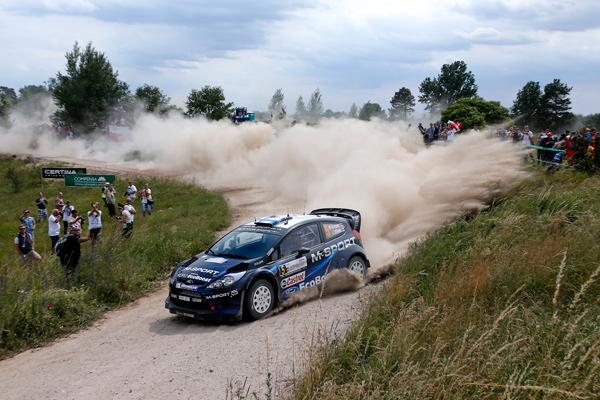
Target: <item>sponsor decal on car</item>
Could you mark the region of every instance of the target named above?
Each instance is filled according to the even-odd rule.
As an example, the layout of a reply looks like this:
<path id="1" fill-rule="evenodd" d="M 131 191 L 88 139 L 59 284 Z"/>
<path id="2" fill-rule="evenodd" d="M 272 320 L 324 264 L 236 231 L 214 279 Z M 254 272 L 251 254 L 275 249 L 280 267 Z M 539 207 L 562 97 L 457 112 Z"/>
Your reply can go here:
<path id="1" fill-rule="evenodd" d="M 287 297 L 291 295 L 293 293 L 299 290 L 297 287 L 291 287 L 283 292 L 282 295 L 283 297 Z"/>
<path id="2" fill-rule="evenodd" d="M 299 290 L 313 286 L 318 285 L 324 282 L 325 278 L 325 276 L 316 276 L 314 279 L 308 282 L 299 284 Z"/>
<path id="3" fill-rule="evenodd" d="M 282 279 L 281 284 L 281 288 L 285 289 L 286 288 L 292 286 L 305 280 L 305 271 L 302 271 L 302 272 L 292 276 Z"/>
<path id="4" fill-rule="evenodd" d="M 353 245 L 355 245 L 354 238 L 349 238 L 327 247 L 324 249 L 310 255 L 313 263 L 317 261 L 324 257 L 328 257 L 335 253 L 336 251 L 345 249 Z"/>
<path id="5" fill-rule="evenodd" d="M 240 293 L 236 290 L 232 290 L 234 291 L 224 293 L 216 294 L 209 296 L 205 296 L 206 300 L 208 300 L 226 297 L 234 297 L 238 295 Z"/>
<path id="6" fill-rule="evenodd" d="M 197 272 L 207 274 L 212 274 L 213 276 L 219 274 L 219 271 L 214 270 L 201 267 L 189 267 L 185 268 L 186 273 L 187 272 Z"/>
<path id="7" fill-rule="evenodd" d="M 283 264 L 278 267 L 280 276 L 283 277 L 290 275 L 302 269 L 307 267 L 307 257 L 302 257 L 300 258 Z"/>
<path id="8" fill-rule="evenodd" d="M 198 286 L 192 285 L 188 285 L 183 283 L 177 282 L 175 286 L 176 288 L 195 291 L 198 289 Z"/>

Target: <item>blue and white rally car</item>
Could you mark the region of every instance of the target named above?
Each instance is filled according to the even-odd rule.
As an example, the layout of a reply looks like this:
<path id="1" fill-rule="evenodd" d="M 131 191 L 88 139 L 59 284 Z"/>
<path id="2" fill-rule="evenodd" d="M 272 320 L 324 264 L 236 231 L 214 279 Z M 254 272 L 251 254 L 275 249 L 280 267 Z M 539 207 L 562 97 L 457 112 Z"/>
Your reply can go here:
<path id="1" fill-rule="evenodd" d="M 239 320 L 243 317 L 252 320 L 263 318 L 271 312 L 276 304 L 284 302 L 293 292 L 323 283 L 326 275 L 335 269 L 346 268 L 364 278 L 370 265 L 363 247 L 360 234 L 361 216 L 359 212 L 348 209 L 327 208 L 314 210 L 308 215 L 271 216 L 244 224 L 230 232 L 205 251 L 177 265 L 171 273 L 168 296 L 164 305 L 172 313 L 199 319 L 226 319 Z"/>

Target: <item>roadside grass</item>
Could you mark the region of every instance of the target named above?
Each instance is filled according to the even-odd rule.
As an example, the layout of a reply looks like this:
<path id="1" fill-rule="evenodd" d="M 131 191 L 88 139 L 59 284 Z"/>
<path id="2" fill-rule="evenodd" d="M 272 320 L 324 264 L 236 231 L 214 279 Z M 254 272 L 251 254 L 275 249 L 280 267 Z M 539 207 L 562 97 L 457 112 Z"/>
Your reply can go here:
<path id="1" fill-rule="evenodd" d="M 66 188 L 62 181 L 41 180 L 39 167 L 32 158 L 2 157 L 0 161 L 0 196 L 3 206 L 0 210 L 0 237 L 3 244 L 0 248 L 0 360 L 28 348 L 41 346 L 51 341 L 88 325 L 107 310 L 130 302 L 158 287 L 159 281 L 165 278 L 175 264 L 203 250 L 213 241 L 215 233 L 230 225 L 230 210 L 223 196 L 213 193 L 193 184 L 162 178 L 127 175 L 118 176 L 115 185 L 117 201 L 123 202 L 128 178 L 139 188 L 145 183 L 149 184 L 156 202 L 151 216 L 142 217 L 140 200 L 133 202 L 136 211 L 133 236 L 127 240 L 121 239 L 121 224 L 108 217 L 108 210 L 104 207 L 99 188 Z M 34 201 L 40 190 L 47 199 L 51 210 L 58 192 L 62 190 L 65 200 L 70 200 L 85 219 L 93 201 L 100 201 L 102 214 L 102 242 L 94 248 L 89 241 L 81 244 L 82 251 L 77 286 L 67 289 L 64 273 L 57 256 L 52 255 L 47 222 L 37 223 L 35 234 L 35 249 L 43 257 L 41 262 L 22 263 L 15 249 L 14 240 L 22 211 L 27 208 L 37 221 L 37 208 Z M 87 235 L 88 229 L 86 222 L 81 235 Z M 43 166 L 65 166 L 58 163 Z"/>
<path id="2" fill-rule="evenodd" d="M 532 168 L 534 175 L 525 181 L 507 198 L 498 201 L 484 213 L 457 218 L 412 245 L 407 256 L 398 261 L 395 275 L 381 292 L 372 296 L 361 318 L 343 338 L 309 353 L 305 375 L 295 382 L 294 399 L 572 399 L 597 399 L 600 389 L 600 211 L 595 203 L 600 196 L 600 178 L 563 170 L 549 176 Z"/>

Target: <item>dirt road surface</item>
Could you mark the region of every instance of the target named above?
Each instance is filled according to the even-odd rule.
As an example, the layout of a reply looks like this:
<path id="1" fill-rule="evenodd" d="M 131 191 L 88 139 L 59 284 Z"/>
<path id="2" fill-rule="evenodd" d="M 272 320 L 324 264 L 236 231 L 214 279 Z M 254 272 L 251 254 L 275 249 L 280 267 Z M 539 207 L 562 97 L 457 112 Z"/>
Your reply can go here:
<path id="1" fill-rule="evenodd" d="M 93 326 L 43 348 L 31 350 L 0 362 L 0 397 L 4 399 L 163 399 L 167 398 L 188 399 L 218 399 L 233 398 L 230 392 L 243 387 L 243 394 L 256 392 L 262 399 L 268 390 L 267 382 L 271 374 L 272 397 L 279 398 L 300 372 L 312 349 L 318 348 L 325 338 L 339 337 L 358 316 L 364 297 L 379 285 L 371 285 L 359 290 L 326 297 L 291 307 L 263 320 L 247 323 L 206 323 L 172 315 L 163 306 L 168 293 L 167 282 L 163 282 L 160 290 L 118 310 L 110 312 Z M 249 189 L 223 190 L 234 209 L 234 225 L 273 211 L 265 210 L 264 193 Z M 98 169 L 137 172 L 132 167 L 103 164 L 86 159 L 85 166 L 95 165 Z M 82 166 L 81 160 L 65 159 L 61 160 Z"/>

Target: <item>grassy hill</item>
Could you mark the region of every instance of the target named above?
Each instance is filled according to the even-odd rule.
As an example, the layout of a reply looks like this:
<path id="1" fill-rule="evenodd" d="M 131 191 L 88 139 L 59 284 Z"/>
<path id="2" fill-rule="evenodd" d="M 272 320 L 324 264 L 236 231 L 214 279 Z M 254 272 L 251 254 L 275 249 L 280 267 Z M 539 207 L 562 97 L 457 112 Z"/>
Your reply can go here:
<path id="1" fill-rule="evenodd" d="M 139 190 L 144 183 L 148 183 L 156 202 L 153 214 L 143 219 L 139 199 L 133 203 L 138 212 L 135 217 L 133 236 L 128 240 L 121 239 L 121 224 L 108 218 L 108 210 L 102 205 L 102 242 L 94 252 L 90 242 L 82 243 L 82 255 L 78 282 L 75 288 L 67 287 L 64 274 L 58 258 L 50 253 L 51 242 L 48 235 L 48 222 L 37 223 L 35 238 L 35 249 L 43 258 L 40 263 L 23 264 L 16 251 L 14 241 L 23 209 L 28 208 L 32 216 L 37 219 L 37 208 L 34 202 L 40 190 L 52 205 L 58 192 L 62 191 L 64 195 L 86 219 L 92 201 L 102 202 L 100 188 L 67 188 L 62 181 L 42 180 L 39 166 L 32 158 L 1 157 L 0 162 L 0 197 L 2 204 L 0 211 L 0 262 L 0 359 L 28 348 L 40 346 L 56 338 L 77 330 L 99 318 L 102 312 L 134 300 L 156 287 L 157 281 L 164 278 L 174 264 L 203 250 L 214 240 L 214 233 L 230 225 L 230 212 L 226 201 L 221 195 L 209 192 L 196 185 L 167 179 L 127 175 L 119 176 L 115 184 L 117 201 L 123 202 L 128 179 L 132 179 Z M 88 229 L 85 224 L 82 235 L 87 235 Z M 62 166 L 57 163 L 43 166 Z"/>
<path id="2" fill-rule="evenodd" d="M 547 176 L 540 167 L 507 198 L 497 202 L 486 212 L 476 215 L 466 215 L 451 222 L 411 246 L 409 254 L 398 262 L 395 275 L 381 292 L 373 296 L 361 318 L 343 339 L 336 340 L 310 355 L 308 373 L 295 384 L 294 399 L 596 399 L 600 397 L 600 210 L 600 177 L 565 170 Z"/>

